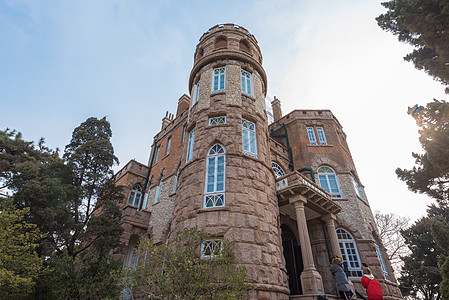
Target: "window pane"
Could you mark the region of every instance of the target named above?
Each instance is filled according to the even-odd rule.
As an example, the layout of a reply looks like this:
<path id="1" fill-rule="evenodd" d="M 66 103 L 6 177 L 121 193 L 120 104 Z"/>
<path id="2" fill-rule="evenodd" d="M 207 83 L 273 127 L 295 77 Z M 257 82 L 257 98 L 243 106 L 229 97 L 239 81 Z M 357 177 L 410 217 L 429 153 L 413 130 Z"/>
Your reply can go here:
<path id="1" fill-rule="evenodd" d="M 326 175 L 319 175 L 318 178 L 319 176 L 319 181 L 321 188 L 323 188 L 326 192 L 330 193 L 329 187 L 326 177 Z"/>
<path id="2" fill-rule="evenodd" d="M 339 189 L 337 183 L 335 175 L 327 175 L 327 176 L 329 180 L 330 187 L 331 193 L 339 193 Z"/>

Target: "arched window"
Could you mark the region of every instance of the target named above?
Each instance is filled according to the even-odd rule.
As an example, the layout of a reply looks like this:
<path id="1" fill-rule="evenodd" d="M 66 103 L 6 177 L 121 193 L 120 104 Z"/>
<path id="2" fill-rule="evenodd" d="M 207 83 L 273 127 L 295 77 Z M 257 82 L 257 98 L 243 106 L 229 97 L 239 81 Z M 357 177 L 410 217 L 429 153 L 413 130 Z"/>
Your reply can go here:
<path id="1" fill-rule="evenodd" d="M 276 178 L 277 178 L 281 177 L 285 175 L 285 172 L 280 165 L 275 162 L 272 161 L 272 168 L 274 172 Z"/>
<path id="2" fill-rule="evenodd" d="M 353 173 L 351 173 L 352 179 L 353 184 L 358 197 L 359 197 L 364 200 L 366 199 L 363 190 L 360 186 L 357 180 L 357 179 Z"/>
<path id="3" fill-rule="evenodd" d="M 215 49 L 220 48 L 226 48 L 227 46 L 227 38 L 224 36 L 219 36 L 215 41 L 214 47 Z"/>
<path id="4" fill-rule="evenodd" d="M 140 185 L 135 185 L 131 191 L 129 196 L 128 203 L 130 205 L 137 207 L 139 207 L 140 202 L 142 195 L 142 187 L 141 189 Z"/>
<path id="5" fill-rule="evenodd" d="M 337 176 L 335 172 L 331 167 L 327 166 L 322 166 L 318 168 L 318 177 L 321 188 L 322 188 L 327 192 L 331 194 L 333 198 L 342 198 L 339 185 L 338 182 Z"/>
<path id="6" fill-rule="evenodd" d="M 225 187 L 225 150 L 220 144 L 215 144 L 209 151 L 207 157 L 206 175 L 205 184 L 204 208 L 215 207 L 220 207 L 225 205 L 225 193 L 224 195 Z"/>
<path id="7" fill-rule="evenodd" d="M 154 203 L 158 203 L 160 200 L 161 191 L 163 182 L 163 174 L 161 178 L 161 179 L 156 191 L 155 199 Z"/>
<path id="8" fill-rule="evenodd" d="M 360 260 L 356 244 L 351 234 L 345 230 L 340 228 L 336 230 L 336 231 L 340 248 L 343 258 L 343 259 L 347 266 L 349 271 L 349 277 L 362 277 L 362 273 Z"/>
<path id="9" fill-rule="evenodd" d="M 381 266 L 384 276 L 385 279 L 390 280 L 390 278 L 385 262 L 383 258 L 382 252 L 378 243 L 374 236 L 372 237 L 375 245 L 377 255 L 380 262 Z"/>
<path id="10" fill-rule="evenodd" d="M 247 52 L 251 52 L 249 44 L 247 40 L 240 40 L 239 45 L 239 49 Z"/>

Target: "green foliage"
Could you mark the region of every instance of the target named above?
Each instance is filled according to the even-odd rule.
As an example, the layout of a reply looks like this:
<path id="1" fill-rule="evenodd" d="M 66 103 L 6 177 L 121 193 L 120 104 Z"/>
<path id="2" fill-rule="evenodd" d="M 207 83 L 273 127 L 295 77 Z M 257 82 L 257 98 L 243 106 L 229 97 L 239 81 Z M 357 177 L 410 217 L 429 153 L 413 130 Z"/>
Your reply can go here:
<path id="1" fill-rule="evenodd" d="M 413 62 L 416 68 L 424 71 L 435 79 L 445 85 L 449 85 L 449 52 L 449 2 L 445 0 L 392 0 L 381 4 L 389 11 L 376 18 L 378 24 L 381 28 L 398 36 L 399 41 L 408 43 L 416 48 L 410 53 L 403 59 Z M 449 94 L 449 86 L 445 91 Z"/>
<path id="2" fill-rule="evenodd" d="M 432 224 L 431 228 L 432 236 L 434 237 L 437 244 L 443 251 L 444 255 L 441 256 L 439 261 L 440 271 L 442 277 L 442 281 L 440 284 L 440 292 L 443 299 L 449 299 L 449 219 L 439 218 Z M 449 210 L 449 208 L 445 206 L 445 210 Z"/>
<path id="3" fill-rule="evenodd" d="M 41 271 L 43 259 L 38 256 L 36 252 L 36 248 L 41 237 L 41 234 L 34 224 L 27 223 L 24 219 L 29 210 L 28 208 L 22 209 L 16 209 L 13 205 L 11 199 L 0 197 L 0 294 L 3 298 L 14 299 L 22 298 L 30 294 L 34 291 L 35 279 Z"/>
<path id="4" fill-rule="evenodd" d="M 443 254 L 442 250 L 436 243 L 434 238 L 431 233 L 431 228 L 435 221 L 440 220 L 449 220 L 449 210 L 434 205 L 430 205 L 428 211 L 428 215 L 418 220 L 408 229 L 401 232 L 411 252 L 408 256 L 402 257 L 404 263 L 400 278 L 398 279 L 404 296 L 410 295 L 414 297 L 421 296 L 425 299 L 430 300 L 435 299 L 439 299 L 440 295 L 439 291 L 440 283 L 442 279 L 438 266 L 438 262 Z"/>
<path id="5" fill-rule="evenodd" d="M 448 203 L 449 199 L 449 102 L 435 100 L 432 102 L 428 103 L 426 107 L 421 107 L 411 114 L 415 119 L 418 126 L 421 127 L 419 140 L 425 153 L 423 154 L 412 153 L 416 164 L 412 170 L 405 170 L 398 168 L 396 172 L 399 178 L 407 183 L 409 189 L 415 192 L 424 193 L 435 199 L 441 203 Z"/>
<path id="6" fill-rule="evenodd" d="M 111 166 L 118 161 L 113 152 L 113 148 L 110 142 L 111 131 L 109 122 L 105 119 L 90 118 L 74 130 L 70 144 L 66 146 L 62 160 L 57 153 L 45 147 L 42 139 L 36 149 L 32 143 L 22 141 L 20 134 L 13 131 L 0 132 L 0 177 L 3 189 L 13 192 L 16 208 L 30 208 L 26 220 L 36 224 L 45 237 L 40 243 L 38 250 L 39 254 L 48 258 L 46 262 L 48 269 L 38 280 L 37 292 L 40 298 L 57 299 L 97 299 L 109 296 L 116 297 L 119 292 L 115 279 L 109 275 L 120 268 L 120 264 L 111 260 L 109 252 L 117 247 L 123 230 L 120 224 L 121 213 L 118 205 L 122 200 L 121 188 L 114 185 Z"/>
<path id="7" fill-rule="evenodd" d="M 246 273 L 245 268 L 234 266 L 233 261 L 234 257 L 232 243 L 222 239 L 222 248 L 217 251 L 214 257 L 204 258 L 200 255 L 202 242 L 211 238 L 203 232 L 194 228 L 182 231 L 166 245 L 156 246 L 147 239 L 142 239 L 136 249 L 139 259 L 137 266 L 124 268 L 121 279 L 124 291 L 133 298 L 141 295 L 147 299 L 246 299 L 251 286 L 245 283 Z"/>

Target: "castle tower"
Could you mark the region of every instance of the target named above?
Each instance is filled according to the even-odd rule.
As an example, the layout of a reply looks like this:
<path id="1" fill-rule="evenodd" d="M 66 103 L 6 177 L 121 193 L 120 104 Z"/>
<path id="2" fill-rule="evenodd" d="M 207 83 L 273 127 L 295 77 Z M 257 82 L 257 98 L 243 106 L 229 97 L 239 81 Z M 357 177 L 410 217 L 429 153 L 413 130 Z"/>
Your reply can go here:
<path id="1" fill-rule="evenodd" d="M 196 226 L 203 228 L 217 240 L 207 241 L 207 250 L 219 246 L 221 237 L 235 242 L 236 262 L 247 269 L 247 279 L 255 288 L 253 297 L 260 299 L 287 299 L 289 293 L 282 254 L 278 217 L 279 213 L 274 187 L 275 183 L 270 161 L 267 120 L 264 102 L 267 86 L 267 77 L 261 64 L 262 56 L 257 41 L 253 35 L 244 28 L 233 24 L 225 24 L 212 27 L 200 39 L 194 55 L 194 65 L 190 74 L 189 85 L 192 100 L 189 112 L 186 137 L 189 141 L 182 158 L 182 166 L 179 173 L 179 184 L 175 203 L 172 226 L 173 232 Z M 211 252 L 202 254 L 207 256 Z"/>

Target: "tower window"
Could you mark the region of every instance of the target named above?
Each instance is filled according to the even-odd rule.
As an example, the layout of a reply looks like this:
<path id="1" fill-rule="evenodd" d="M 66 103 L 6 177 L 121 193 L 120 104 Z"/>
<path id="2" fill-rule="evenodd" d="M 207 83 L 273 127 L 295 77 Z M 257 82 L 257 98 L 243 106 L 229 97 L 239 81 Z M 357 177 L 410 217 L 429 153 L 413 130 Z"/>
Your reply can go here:
<path id="1" fill-rule="evenodd" d="M 242 119 L 242 125 L 243 153 L 257 158 L 257 154 L 256 135 L 256 129 L 255 124 L 251 122 L 244 119 Z"/>
<path id="2" fill-rule="evenodd" d="M 344 262 L 347 264 L 349 272 L 349 277 L 362 277 L 362 273 L 359 255 L 357 249 L 356 245 L 353 238 L 351 234 L 345 230 L 340 228 L 336 230 L 336 231 L 339 244 L 340 248 L 343 258 Z"/>
<path id="3" fill-rule="evenodd" d="M 201 249 L 201 257 L 204 258 L 211 258 L 215 257 L 220 256 L 223 249 L 223 241 L 220 239 L 216 239 L 212 240 L 206 240 L 202 242 Z"/>
<path id="4" fill-rule="evenodd" d="M 195 86 L 194 84 L 193 91 L 192 106 L 197 102 L 198 102 L 199 95 L 200 81 L 198 81 L 198 82 Z"/>
<path id="5" fill-rule="evenodd" d="M 195 131 L 193 128 L 189 133 L 189 138 L 188 145 L 187 149 L 186 162 L 190 161 L 192 159 L 193 151 L 194 139 L 195 135 Z"/>
<path id="6" fill-rule="evenodd" d="M 157 147 L 155 156 L 154 161 L 154 163 L 157 163 L 159 155 L 160 147 L 161 146 Z"/>
<path id="7" fill-rule="evenodd" d="M 219 36 L 221 37 L 217 37 L 217 39 L 215 41 L 214 47 L 215 49 L 220 48 L 226 48 L 227 46 L 227 38 L 224 36 Z"/>
<path id="8" fill-rule="evenodd" d="M 374 237 L 374 236 L 372 237 L 375 245 L 377 255 L 380 262 L 383 273 L 386 280 L 391 280 L 386 266 L 385 262 L 383 258 L 382 252 L 379 245 L 377 241 Z"/>
<path id="9" fill-rule="evenodd" d="M 318 136 L 320 144 L 321 145 L 327 145 L 327 141 L 324 133 L 323 127 L 318 127 L 316 128 L 317 130 Z"/>
<path id="10" fill-rule="evenodd" d="M 241 75 L 242 88 L 242 92 L 252 96 L 253 95 L 252 90 L 252 83 L 251 74 L 247 72 L 242 70 Z"/>
<path id="11" fill-rule="evenodd" d="M 317 142 L 314 130 L 313 131 L 313 127 L 307 127 L 307 132 L 310 144 L 311 145 L 317 145 Z"/>
<path id="12" fill-rule="evenodd" d="M 213 79 L 213 91 L 220 91 L 225 90 L 225 67 L 223 67 L 221 68 L 215 69 L 213 70 L 214 74 Z"/>
<path id="13" fill-rule="evenodd" d="M 352 179 L 353 184 L 356 192 L 357 196 L 363 200 L 366 200 L 364 193 L 357 180 L 354 174 L 351 173 Z"/>
<path id="14" fill-rule="evenodd" d="M 275 174 L 276 179 L 277 178 L 281 177 L 285 175 L 285 172 L 280 165 L 275 162 L 272 162 L 272 168 Z"/>
<path id="15" fill-rule="evenodd" d="M 323 166 L 318 168 L 318 177 L 321 188 L 322 188 L 327 192 L 331 194 L 333 198 L 342 198 L 339 186 L 337 177 L 335 172 L 331 167 L 325 166 Z"/>
<path id="16" fill-rule="evenodd" d="M 247 52 L 251 52 L 250 49 L 250 47 L 248 41 L 244 40 L 240 40 L 239 45 L 239 49 Z"/>
<path id="17" fill-rule="evenodd" d="M 129 199 L 128 200 L 128 204 L 137 207 L 139 207 L 142 195 L 142 188 L 139 186 L 141 185 L 138 185 L 134 186 L 130 193 Z"/>
<path id="18" fill-rule="evenodd" d="M 225 149 L 220 145 L 216 143 L 209 151 L 207 157 L 206 175 L 205 186 L 204 208 L 213 207 L 220 207 L 225 205 L 225 197 L 224 193 L 225 189 Z"/>
<path id="19" fill-rule="evenodd" d="M 226 124 L 226 116 L 219 116 L 221 117 L 217 117 L 209 118 L 209 126 L 214 125 L 222 124 Z"/>

